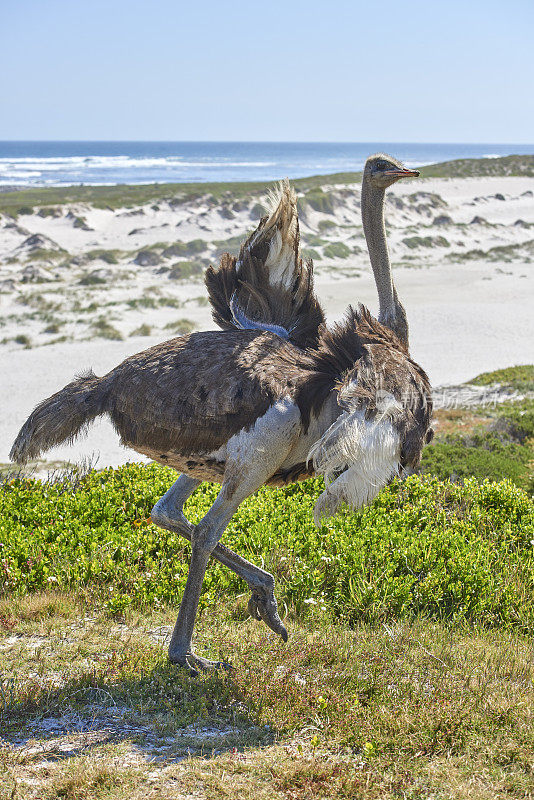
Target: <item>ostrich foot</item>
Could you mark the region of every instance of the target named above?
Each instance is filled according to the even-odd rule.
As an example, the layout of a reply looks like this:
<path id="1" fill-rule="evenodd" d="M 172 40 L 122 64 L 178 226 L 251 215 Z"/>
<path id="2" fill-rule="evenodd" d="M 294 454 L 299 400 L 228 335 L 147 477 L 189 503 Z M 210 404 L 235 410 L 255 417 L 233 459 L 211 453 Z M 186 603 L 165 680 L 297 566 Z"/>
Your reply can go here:
<path id="1" fill-rule="evenodd" d="M 223 669 L 227 671 L 234 669 L 231 664 L 225 661 L 212 661 L 198 655 L 191 650 L 187 655 L 188 662 L 202 671 L 210 671 L 219 669 Z"/>
<path id="2" fill-rule="evenodd" d="M 197 654 L 190 650 L 185 654 L 169 654 L 169 659 L 173 664 L 182 668 L 186 671 L 193 677 L 197 677 L 200 671 L 212 671 L 220 669 L 230 670 L 233 669 L 232 665 L 224 661 L 211 661 Z"/>
<path id="3" fill-rule="evenodd" d="M 286 643 L 288 639 L 287 631 L 280 618 L 278 611 L 277 602 L 275 597 L 273 588 L 265 586 L 253 587 L 252 595 L 248 603 L 248 610 L 251 616 L 257 620 L 263 620 L 268 627 L 280 636 Z"/>

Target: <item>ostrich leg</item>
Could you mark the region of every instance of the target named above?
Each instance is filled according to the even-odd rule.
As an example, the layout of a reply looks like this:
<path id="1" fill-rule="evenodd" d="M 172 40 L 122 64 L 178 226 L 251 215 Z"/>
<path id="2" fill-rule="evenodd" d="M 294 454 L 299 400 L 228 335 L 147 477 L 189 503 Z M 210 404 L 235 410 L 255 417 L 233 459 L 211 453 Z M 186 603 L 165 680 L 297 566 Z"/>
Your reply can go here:
<path id="1" fill-rule="evenodd" d="M 288 399 L 275 403 L 263 417 L 258 420 L 250 431 L 242 431 L 229 441 L 227 447 L 228 455 L 223 483 L 220 492 L 211 508 L 200 522 L 191 528 L 192 553 L 187 581 L 178 616 L 169 646 L 169 659 L 195 673 L 194 665 L 209 669 L 222 665 L 199 658 L 192 649 L 192 638 L 195 619 L 203 581 L 208 562 L 229 522 L 243 500 L 262 486 L 286 458 L 300 432 L 300 413 L 297 407 Z M 222 561 L 222 551 L 217 557 Z"/>
<path id="2" fill-rule="evenodd" d="M 274 593 L 274 577 L 218 542 L 211 555 L 212 557 L 233 571 L 247 583 L 252 592 L 248 606 L 250 615 L 257 620 L 262 620 L 287 642 L 287 632 L 278 614 L 277 603 Z M 151 519 L 158 527 L 175 532 L 191 542 L 194 527 L 183 514 L 183 504 L 201 482 L 201 481 L 182 473 L 164 496 L 156 504 L 151 512 Z"/>

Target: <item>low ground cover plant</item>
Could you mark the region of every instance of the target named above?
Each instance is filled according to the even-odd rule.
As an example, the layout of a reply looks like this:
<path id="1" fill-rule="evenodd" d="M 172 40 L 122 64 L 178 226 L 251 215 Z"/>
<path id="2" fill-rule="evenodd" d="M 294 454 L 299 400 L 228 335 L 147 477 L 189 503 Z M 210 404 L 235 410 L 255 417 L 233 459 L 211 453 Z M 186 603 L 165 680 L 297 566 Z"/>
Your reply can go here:
<path id="1" fill-rule="evenodd" d="M 436 619 L 466 619 L 486 625 L 510 626 L 525 631 L 534 631 L 534 505 L 525 492 L 509 481 L 494 483 L 467 479 L 462 486 L 416 475 L 403 482 L 396 481 L 383 491 L 373 505 L 357 513 L 345 511 L 317 530 L 312 523 L 312 508 L 323 483 L 314 479 L 278 490 L 264 488 L 244 503 L 226 531 L 225 543 L 249 559 L 264 564 L 277 577 L 279 599 L 303 614 L 309 606 L 320 605 L 345 622 L 374 622 L 421 614 Z M 49 588 L 68 590 L 89 586 L 113 614 L 131 606 L 144 607 L 179 601 L 185 584 L 189 545 L 176 534 L 156 528 L 149 519 L 150 508 L 176 478 L 173 470 L 155 465 L 133 464 L 83 475 L 73 489 L 70 480 L 50 483 L 20 477 L 6 482 L 0 497 L 0 592 L 24 594 Z M 214 604 L 221 597 L 244 592 L 247 587 L 232 573 L 213 563 L 206 576 L 202 601 L 204 607 Z M 214 500 L 219 487 L 203 483 L 188 502 L 186 512 L 193 523 L 199 520 Z"/>
<path id="2" fill-rule="evenodd" d="M 427 474 L 458 482 L 472 476 L 482 480 L 486 478 L 493 480 L 509 479 L 532 495 L 534 491 L 534 400 L 531 395 L 534 388 L 534 365 L 523 365 L 481 374 L 471 382 L 477 386 L 490 386 L 499 384 L 511 391 L 510 400 L 496 405 L 484 406 L 471 412 L 453 411 L 448 420 L 456 418 L 456 426 L 444 433 L 440 433 L 439 416 L 435 441 L 423 452 L 422 471 Z M 476 425 L 477 414 L 479 421 Z"/>

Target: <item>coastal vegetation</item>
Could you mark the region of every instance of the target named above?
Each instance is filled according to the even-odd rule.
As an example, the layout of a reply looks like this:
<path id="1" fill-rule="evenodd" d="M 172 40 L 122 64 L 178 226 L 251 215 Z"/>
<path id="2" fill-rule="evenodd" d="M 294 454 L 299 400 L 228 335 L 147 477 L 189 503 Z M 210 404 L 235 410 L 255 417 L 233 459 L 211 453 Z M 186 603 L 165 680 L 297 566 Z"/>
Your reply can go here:
<path id="1" fill-rule="evenodd" d="M 262 489 L 243 504 L 224 535 L 226 544 L 254 561 L 266 554 L 264 566 L 276 576 L 278 597 L 292 635 L 285 645 L 246 614 L 247 587 L 216 563 L 209 567 L 202 595 L 199 646 L 204 654 L 233 660 L 234 670 L 191 679 L 165 662 L 164 646 L 187 575 L 188 542 L 151 525 L 150 508 L 175 479 L 174 471 L 157 465 L 131 464 L 118 469 L 58 471 L 43 482 L 19 473 L 5 474 L 0 495 L 0 643 L 0 726 L 5 743 L 24 736 L 37 744 L 27 757 L 14 745 L 0 747 L 1 797 L 33 798 L 32 785 L 46 798 L 135 799 L 155 785 L 161 798 L 185 797 L 192 780 L 203 787 L 203 798 L 291 798 L 464 798 L 477 778 L 476 798 L 530 797 L 534 784 L 532 769 L 534 686 L 529 642 L 534 630 L 534 504 L 532 496 L 534 458 L 534 366 L 527 365 L 481 374 L 471 383 L 521 393 L 516 402 L 436 412 L 437 440 L 426 449 L 421 475 L 390 484 L 370 507 L 356 513 L 344 511 L 317 530 L 312 523 L 312 506 L 322 487 L 317 479 L 279 489 Z M 218 487 L 203 483 L 187 503 L 186 514 L 195 523 L 210 507 Z M 93 742 L 93 729 L 109 732 Z M 58 746 L 65 755 L 50 763 Z"/>
<path id="2" fill-rule="evenodd" d="M 264 182 L 212 183 L 196 183 L 102 186 L 82 186 L 31 188 L 0 193 L 0 213 L 8 213 L 15 217 L 30 213 L 37 207 L 46 214 L 45 208 L 72 203 L 84 203 L 99 208 L 119 208 L 145 204 L 156 201 L 171 201 L 178 204 L 209 194 L 215 201 L 225 197 L 262 196 L 272 183 Z M 421 167 L 421 177 L 468 177 L 515 176 L 534 177 L 534 155 L 514 155 L 498 158 L 462 159 Z M 297 179 L 292 182 L 297 190 L 306 192 L 306 198 L 311 207 L 324 211 L 325 207 L 332 213 L 327 194 L 321 189 L 325 185 L 334 186 L 358 182 L 362 179 L 359 171 Z"/>
<path id="3" fill-rule="evenodd" d="M 432 444 L 424 450 L 421 471 L 425 474 L 436 476 L 441 479 L 451 479 L 458 482 L 470 477 L 495 480 L 507 478 L 526 490 L 529 495 L 534 494 L 534 368 L 531 364 L 498 370 L 475 377 L 472 382 L 475 386 L 487 386 L 498 385 L 510 391 L 512 399 L 516 395 L 514 403 L 509 401 L 498 404 L 487 404 L 467 410 L 461 408 L 439 409 L 435 412 L 436 436 Z"/>

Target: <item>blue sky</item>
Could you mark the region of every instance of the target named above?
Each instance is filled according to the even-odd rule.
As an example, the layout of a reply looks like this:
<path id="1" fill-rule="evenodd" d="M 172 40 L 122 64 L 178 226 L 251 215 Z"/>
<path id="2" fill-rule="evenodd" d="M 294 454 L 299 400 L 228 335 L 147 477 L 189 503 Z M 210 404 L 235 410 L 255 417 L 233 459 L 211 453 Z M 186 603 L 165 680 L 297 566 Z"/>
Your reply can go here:
<path id="1" fill-rule="evenodd" d="M 142 0 L 0 0 L 2 43 L 0 50 L 0 139 L 233 140 L 495 142 L 534 142 L 534 0 L 377 0 L 282 1 Z"/>

